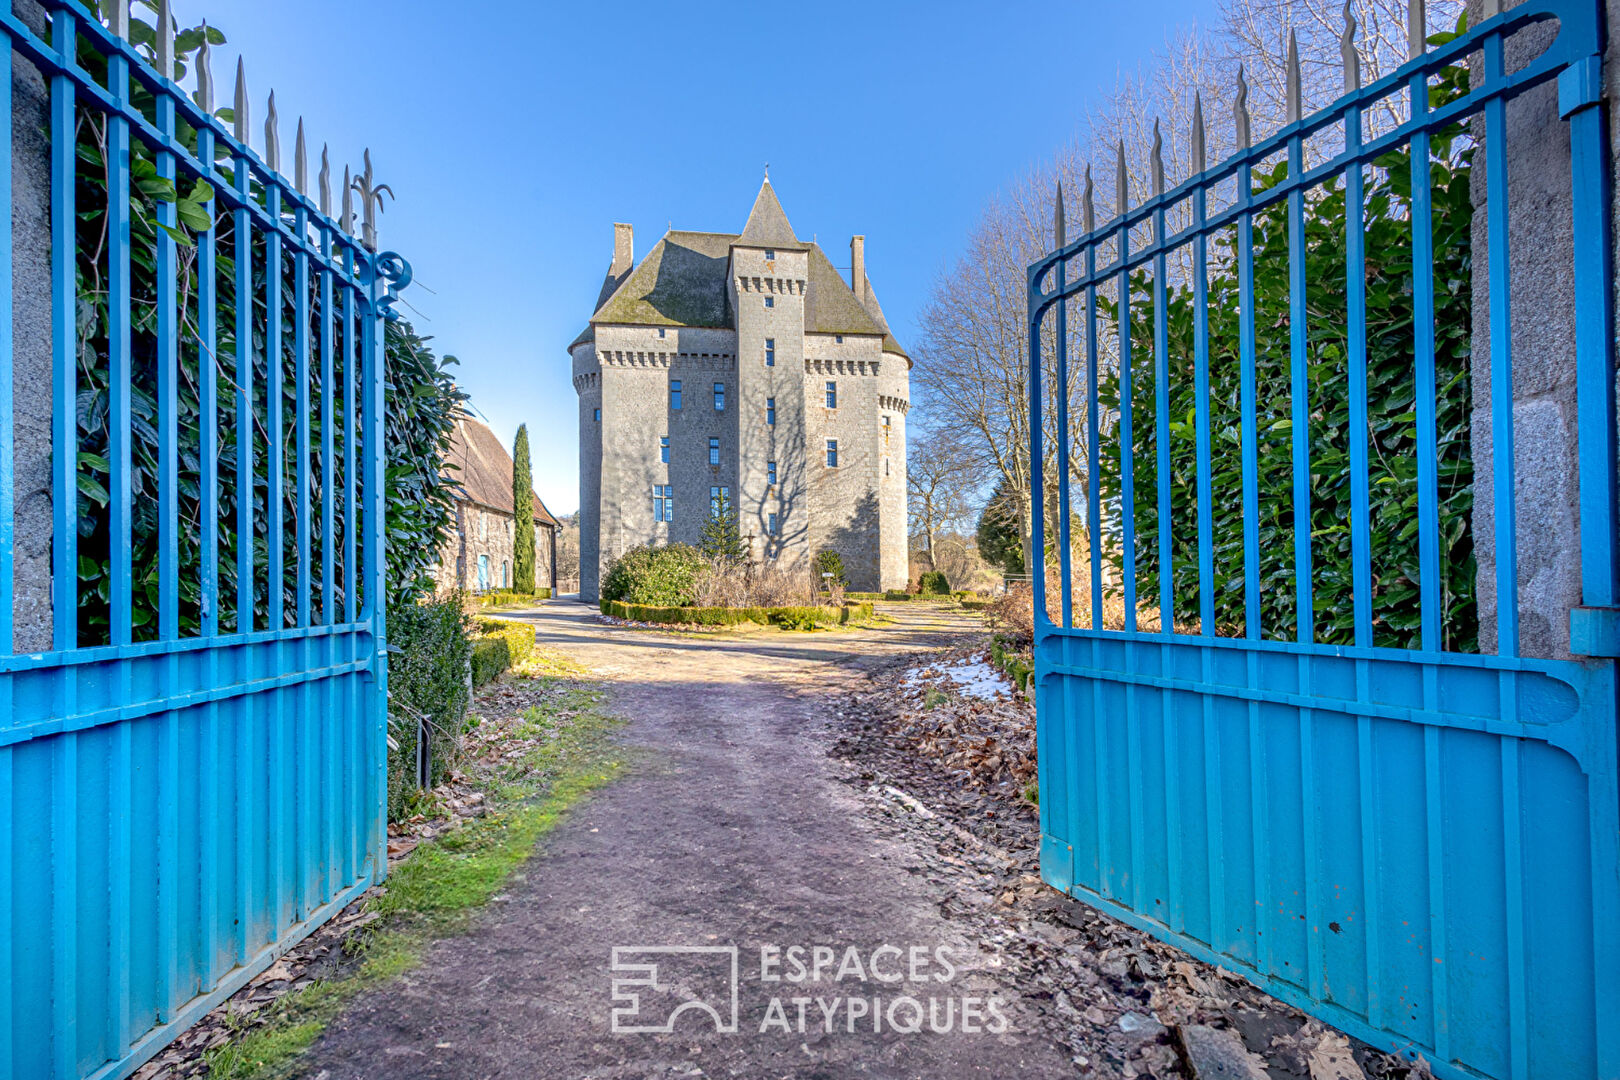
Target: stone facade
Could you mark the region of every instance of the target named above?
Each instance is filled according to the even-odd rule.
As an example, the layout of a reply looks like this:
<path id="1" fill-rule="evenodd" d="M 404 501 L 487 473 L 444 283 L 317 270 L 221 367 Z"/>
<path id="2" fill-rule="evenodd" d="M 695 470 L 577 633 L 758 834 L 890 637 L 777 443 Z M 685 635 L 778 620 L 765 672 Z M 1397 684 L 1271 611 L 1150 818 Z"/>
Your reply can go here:
<path id="1" fill-rule="evenodd" d="M 463 489 L 456 501 L 454 521 L 432 575 L 440 593 L 458 589 L 473 593 L 511 587 L 515 549 L 515 521 L 511 487 L 514 462 L 502 443 L 487 426 L 464 415 L 458 422 L 446 461 Z M 533 496 L 535 531 L 535 584 L 540 588 L 556 589 L 556 521 L 537 496 Z"/>
<path id="2" fill-rule="evenodd" d="M 617 556 L 638 544 L 697 543 L 717 490 L 723 490 L 755 557 L 807 568 L 814 552 L 839 551 L 854 589 L 898 588 L 907 581 L 905 416 L 909 405 L 909 358 L 890 332 L 865 271 L 864 237 L 853 238 L 851 283 L 844 280 L 818 245 L 797 240 L 767 179 L 741 234 L 670 231 L 636 267 L 629 225 L 615 225 L 615 254 L 588 327 L 569 348 L 580 411 L 581 597 L 596 600 L 601 571 Z"/>

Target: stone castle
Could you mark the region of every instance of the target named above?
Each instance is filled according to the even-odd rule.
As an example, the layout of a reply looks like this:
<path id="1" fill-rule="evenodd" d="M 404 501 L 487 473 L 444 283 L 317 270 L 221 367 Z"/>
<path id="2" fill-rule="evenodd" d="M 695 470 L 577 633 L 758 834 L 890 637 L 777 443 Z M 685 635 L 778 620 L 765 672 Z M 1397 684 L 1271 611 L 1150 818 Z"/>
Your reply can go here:
<path id="1" fill-rule="evenodd" d="M 640 544 L 697 543 L 715 505 L 730 506 L 753 557 L 808 571 L 812 556 L 826 549 L 840 553 L 852 589 L 901 588 L 907 581 L 905 416 L 909 406 L 909 357 L 891 333 L 865 272 L 864 237 L 853 237 L 848 284 L 817 243 L 798 240 L 767 177 L 740 234 L 670 230 L 636 266 L 631 226 L 616 224 L 613 259 L 589 325 L 569 347 L 580 408 L 581 598 L 597 600 L 601 571 L 622 553 Z"/>

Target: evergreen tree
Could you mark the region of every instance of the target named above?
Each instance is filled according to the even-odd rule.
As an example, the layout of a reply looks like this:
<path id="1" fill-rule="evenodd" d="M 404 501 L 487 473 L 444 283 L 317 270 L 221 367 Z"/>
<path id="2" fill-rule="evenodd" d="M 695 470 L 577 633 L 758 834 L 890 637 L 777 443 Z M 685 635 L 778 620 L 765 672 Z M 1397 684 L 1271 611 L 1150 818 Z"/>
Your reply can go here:
<path id="1" fill-rule="evenodd" d="M 738 521 L 731 509 L 726 495 L 723 491 L 712 503 L 710 515 L 702 530 L 699 548 L 707 557 L 724 559 L 729 562 L 738 563 L 746 559 L 747 551 L 742 539 Z"/>
<path id="2" fill-rule="evenodd" d="M 995 488 L 980 517 L 977 528 L 977 542 L 980 556 L 991 563 L 1000 565 L 1007 574 L 1021 574 L 1025 572 L 1025 566 L 1018 508 L 1004 479 Z"/>
<path id="3" fill-rule="evenodd" d="M 533 594 L 535 590 L 535 535 L 531 461 L 526 425 L 519 425 L 513 447 L 513 494 L 515 527 L 512 587 L 520 594 Z"/>

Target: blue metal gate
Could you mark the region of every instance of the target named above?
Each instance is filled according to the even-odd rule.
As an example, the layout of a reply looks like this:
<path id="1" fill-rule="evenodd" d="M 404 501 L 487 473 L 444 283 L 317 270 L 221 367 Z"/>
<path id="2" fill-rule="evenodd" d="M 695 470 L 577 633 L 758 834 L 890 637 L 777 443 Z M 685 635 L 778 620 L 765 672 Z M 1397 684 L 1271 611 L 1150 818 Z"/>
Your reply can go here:
<path id="1" fill-rule="evenodd" d="M 1151 198 L 1129 207 L 1121 148 L 1118 215 L 1096 227 L 1088 175 L 1083 237 L 1058 246 L 1029 269 L 1031 446 L 1034 550 L 1048 553 L 1035 598 L 1042 874 L 1049 883 L 1209 960 L 1241 971 L 1277 996 L 1381 1047 L 1428 1059 L 1439 1077 L 1620 1078 L 1620 789 L 1617 785 L 1616 461 L 1608 127 L 1600 97 L 1605 25 L 1593 0 L 1532 0 L 1457 33 L 1425 38 L 1421 3 L 1414 4 L 1411 60 L 1365 88 L 1348 47 L 1344 93 L 1328 109 L 1302 116 L 1298 56 L 1290 55 L 1287 124 L 1254 143 L 1239 90 L 1234 155 L 1206 170 L 1201 109 L 1193 117 L 1191 180 L 1166 191 L 1155 145 Z M 1566 349 L 1520 358 L 1541 371 L 1568 365 L 1578 406 L 1578 536 L 1580 593 L 1561 660 L 1521 656 L 1519 551 L 1543 539 L 1515 532 L 1526 462 L 1559 454 L 1552 442 L 1515 441 L 1514 331 L 1526 306 L 1567 328 Z M 1518 179 L 1567 176 L 1552 194 L 1532 184 L 1529 213 L 1557 207 L 1568 254 L 1556 277 L 1537 283 L 1511 273 L 1510 161 Z M 1544 85 L 1554 155 L 1514 159 L 1511 105 Z M 1491 499 L 1494 511 L 1477 610 L 1473 598 L 1472 501 Z M 1489 359 L 1472 392 L 1490 394 L 1488 411 L 1454 424 L 1458 386 L 1468 386 L 1469 342 Z M 1476 610 L 1495 650 L 1472 646 Z M 1393 101 L 1396 115 L 1380 129 L 1367 118 Z M 1460 305 L 1486 292 L 1480 320 Z M 1439 269 L 1473 270 L 1460 288 Z"/>
<path id="2" fill-rule="evenodd" d="M 261 157 L 250 148 L 246 87 L 239 67 L 232 132 L 215 116 L 206 42 L 176 40 L 163 2 L 156 34 L 132 35 L 127 0 L 100 3 L 109 26 L 68 0 L 46 0 L 48 27 L 0 13 L 8 130 L 49 132 L 35 167 L 27 138 L 0 140 L 0 190 L 27 192 L 30 172 L 48 178 L 49 267 L 38 282 L 50 323 L 51 357 L 35 362 L 11 338 L 15 313 L 38 311 L 28 270 L 48 249 L 0 219 L 0 1077 L 124 1076 L 386 873 L 382 328 L 395 288 L 410 276 L 398 256 L 376 253 L 370 165 L 355 185 L 365 203 L 365 244 L 353 239 L 347 174 L 341 215 L 334 215 L 324 150 L 317 203 L 310 195 L 301 122 L 292 181 L 282 174 L 273 94 Z M 13 405 L 37 394 L 52 401 L 47 496 L 14 500 L 14 471 L 44 454 L 14 422 Z M 33 576 L 16 542 L 38 519 L 50 541 L 47 571 Z M 196 99 L 171 81 L 185 62 L 196 64 Z M 30 596 L 44 597 L 36 615 L 13 621 Z"/>

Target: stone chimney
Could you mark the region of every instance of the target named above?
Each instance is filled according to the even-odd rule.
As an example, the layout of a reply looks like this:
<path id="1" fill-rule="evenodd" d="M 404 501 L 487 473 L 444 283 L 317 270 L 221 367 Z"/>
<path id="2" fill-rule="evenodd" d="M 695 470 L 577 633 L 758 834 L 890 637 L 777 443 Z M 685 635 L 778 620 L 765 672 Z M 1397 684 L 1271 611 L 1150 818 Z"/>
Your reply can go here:
<path id="1" fill-rule="evenodd" d="M 634 258 L 633 247 L 633 225 L 615 222 L 614 229 L 614 253 L 609 275 L 617 279 L 628 273 L 632 267 Z"/>
<path id="2" fill-rule="evenodd" d="M 864 246 L 864 235 L 856 235 L 852 237 L 850 246 L 852 263 L 851 268 L 851 287 L 857 297 L 865 307 L 867 297 Z"/>

